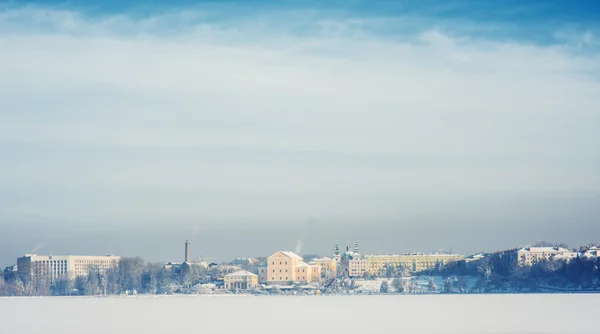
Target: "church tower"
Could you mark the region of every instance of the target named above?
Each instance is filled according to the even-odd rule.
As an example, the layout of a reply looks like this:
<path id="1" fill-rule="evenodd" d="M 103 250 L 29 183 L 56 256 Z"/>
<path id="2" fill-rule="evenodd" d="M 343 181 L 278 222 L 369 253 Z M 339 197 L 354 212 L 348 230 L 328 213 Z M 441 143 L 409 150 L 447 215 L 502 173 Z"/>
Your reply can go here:
<path id="1" fill-rule="evenodd" d="M 339 243 L 340 242 L 336 241 L 334 250 L 334 254 L 333 259 L 338 263 L 339 263 L 341 258 L 340 253 Z"/>

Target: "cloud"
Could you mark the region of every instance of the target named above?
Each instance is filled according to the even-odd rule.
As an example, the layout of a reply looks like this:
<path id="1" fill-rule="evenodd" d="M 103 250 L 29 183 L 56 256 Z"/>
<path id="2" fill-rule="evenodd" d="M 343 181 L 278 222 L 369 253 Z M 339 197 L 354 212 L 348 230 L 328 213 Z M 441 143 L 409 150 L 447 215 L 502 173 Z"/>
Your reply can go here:
<path id="1" fill-rule="evenodd" d="M 106 223 L 183 221 L 256 222 L 304 221 L 310 215 L 332 221 L 418 221 L 425 215 L 441 223 L 462 217 L 452 210 L 473 210 L 479 218 L 502 212 L 511 203 L 552 198 L 585 198 L 598 201 L 600 154 L 598 127 L 600 123 L 600 58 L 591 50 L 580 50 L 569 43 L 548 45 L 456 34 L 436 25 L 411 23 L 418 31 L 398 36 L 376 32 L 390 19 L 348 17 L 313 13 L 294 23 L 285 22 L 306 12 L 269 13 L 218 21 L 215 13 L 201 8 L 142 17 L 125 14 L 96 16 L 75 11 L 22 7 L 0 12 L 0 169 L 0 183 L 5 185 L 0 206 L 6 219 L 31 215 L 62 222 L 92 221 Z M 542 202 L 521 210 L 539 224 L 551 215 Z M 565 217 L 582 208 L 575 205 L 564 212 Z M 487 200 L 500 204 L 472 205 Z M 589 45 L 594 39 L 592 35 L 583 38 Z"/>

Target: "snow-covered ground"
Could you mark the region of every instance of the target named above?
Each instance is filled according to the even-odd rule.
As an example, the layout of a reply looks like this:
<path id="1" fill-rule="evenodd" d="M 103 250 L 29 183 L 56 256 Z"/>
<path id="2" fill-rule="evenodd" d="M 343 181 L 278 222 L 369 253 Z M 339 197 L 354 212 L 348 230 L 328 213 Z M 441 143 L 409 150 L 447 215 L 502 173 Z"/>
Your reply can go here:
<path id="1" fill-rule="evenodd" d="M 526 294 L 499 295 L 413 295 L 295 296 L 230 296 L 226 298 L 207 296 L 152 297 L 146 296 L 103 298 L 65 297 L 19 298 L 0 298 L 0 334 L 50 334 L 111 333 L 116 334 L 153 333 L 272 333 L 284 327 L 286 334 L 307 333 L 340 333 L 351 334 L 408 333 L 431 334 L 542 333 L 547 334 L 596 333 L 600 294 Z"/>

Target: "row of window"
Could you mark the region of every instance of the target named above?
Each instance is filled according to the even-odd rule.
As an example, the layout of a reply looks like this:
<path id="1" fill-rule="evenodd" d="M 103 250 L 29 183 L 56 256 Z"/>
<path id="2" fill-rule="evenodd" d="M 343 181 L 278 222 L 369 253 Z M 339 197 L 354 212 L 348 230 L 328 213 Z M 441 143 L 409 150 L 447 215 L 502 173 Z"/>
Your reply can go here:
<path id="1" fill-rule="evenodd" d="M 300 277 L 297 278 L 300 280 L 304 280 L 307 278 L 304 276 Z M 272 276 L 272 281 L 275 281 L 276 280 L 274 276 Z M 281 276 L 279 278 L 280 281 L 283 280 Z M 285 280 L 288 280 L 288 276 L 287 277 L 286 275 Z"/>

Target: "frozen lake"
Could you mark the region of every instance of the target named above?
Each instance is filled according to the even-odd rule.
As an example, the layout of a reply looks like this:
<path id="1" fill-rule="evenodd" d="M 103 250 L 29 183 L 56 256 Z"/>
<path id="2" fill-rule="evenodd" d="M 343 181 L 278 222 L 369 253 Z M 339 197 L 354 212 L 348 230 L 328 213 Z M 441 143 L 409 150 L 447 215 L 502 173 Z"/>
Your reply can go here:
<path id="1" fill-rule="evenodd" d="M 305 297 L 281 296 L 192 296 L 88 298 L 78 297 L 0 298 L 0 334 L 62 334 L 101 333 L 126 334 L 183 333 L 277 333 L 293 334 L 320 333 L 368 334 L 387 333 L 421 333 L 500 334 L 509 333 L 540 334 L 597 333 L 600 294 L 576 295 L 572 294 L 532 295 L 460 295 L 378 296 L 311 296 Z"/>

